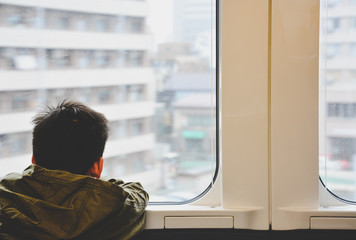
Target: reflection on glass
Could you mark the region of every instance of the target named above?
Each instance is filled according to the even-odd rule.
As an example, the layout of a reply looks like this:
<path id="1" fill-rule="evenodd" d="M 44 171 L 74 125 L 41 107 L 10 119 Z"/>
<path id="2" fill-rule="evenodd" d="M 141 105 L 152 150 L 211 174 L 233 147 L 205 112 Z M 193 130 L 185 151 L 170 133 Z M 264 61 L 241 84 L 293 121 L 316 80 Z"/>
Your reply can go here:
<path id="1" fill-rule="evenodd" d="M 192 199 L 202 193 L 210 184 L 215 172 L 216 155 L 215 110 L 216 105 L 215 50 L 215 0 L 132 0 L 102 1 L 100 8 L 83 0 L 76 1 L 83 9 L 73 5 L 73 1 L 40 2 L 36 0 L 27 0 L 24 6 L 0 0 L 0 119 L 0 177 L 12 171 L 20 172 L 31 163 L 31 121 L 33 116 L 46 105 L 52 105 L 67 98 L 80 101 L 105 114 L 109 121 L 110 136 L 104 154 L 104 176 L 120 178 L 126 181 L 140 181 L 150 194 L 150 201 L 168 201 L 179 202 Z"/>
<path id="2" fill-rule="evenodd" d="M 337 196 L 345 200 L 356 202 L 356 56 L 355 52 L 356 36 L 356 5 L 354 0 L 335 0 L 333 1 L 322 1 L 321 22 L 321 39 L 320 44 L 321 48 L 320 73 L 320 145 L 319 168 L 321 178 L 328 189 Z"/>

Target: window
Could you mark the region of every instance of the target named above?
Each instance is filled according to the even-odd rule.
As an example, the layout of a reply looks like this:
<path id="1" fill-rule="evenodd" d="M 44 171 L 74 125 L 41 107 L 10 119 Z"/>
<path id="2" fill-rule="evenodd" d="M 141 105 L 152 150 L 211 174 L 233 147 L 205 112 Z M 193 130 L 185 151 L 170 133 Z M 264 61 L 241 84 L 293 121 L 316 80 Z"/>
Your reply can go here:
<path id="1" fill-rule="evenodd" d="M 6 134 L 1 134 L 0 137 L 0 157 L 5 157 L 7 154 L 8 139 L 8 135 Z"/>
<path id="2" fill-rule="evenodd" d="M 356 57 L 356 44 L 354 43 L 350 45 L 350 54 L 352 57 Z"/>
<path id="3" fill-rule="evenodd" d="M 129 132 L 130 136 L 136 136 L 141 135 L 145 133 L 145 126 L 144 119 L 133 119 L 128 121 L 129 127 Z"/>
<path id="4" fill-rule="evenodd" d="M 2 23 L 0 24 L 9 27 L 22 28 L 35 27 L 36 21 L 35 9 L 30 7 L 26 7 L 18 6 L 8 4 L 6 4 L 1 5 L 1 11 L 3 18 L 4 16 Z"/>
<path id="5" fill-rule="evenodd" d="M 99 104 L 103 104 L 114 103 L 114 98 L 115 98 L 114 94 L 116 94 L 115 90 L 115 86 L 114 88 L 97 88 L 97 99 L 98 99 L 97 103 Z"/>
<path id="6" fill-rule="evenodd" d="M 23 155 L 30 152 L 31 150 L 31 132 L 22 132 L 18 133 L 12 133 L 0 135 L 0 160 L 10 157 L 21 155 Z"/>
<path id="7" fill-rule="evenodd" d="M 353 188 L 350 179 L 352 175 L 352 170 L 347 159 L 352 153 L 353 139 L 352 119 L 353 97 L 351 84 L 353 73 L 348 64 L 350 60 L 347 46 L 350 40 L 345 38 L 346 22 L 342 20 L 342 27 L 336 32 L 328 32 L 327 19 L 337 16 L 343 19 L 342 12 L 347 9 L 353 12 L 348 6 L 349 1 L 293 1 L 293 5 L 282 1 L 273 1 L 271 12 L 272 16 L 271 23 L 271 98 L 270 102 L 271 110 L 271 141 L 271 214 L 272 229 L 278 230 L 289 229 L 335 229 L 336 225 L 341 229 L 352 229 L 348 224 L 355 216 L 355 207 L 345 203 L 345 199 L 349 198 Z M 329 59 L 327 53 L 328 44 L 342 44 L 342 51 L 339 56 Z M 279 24 L 287 18 L 288 26 Z M 292 31 L 284 34 L 286 27 Z M 318 181 L 318 175 L 322 181 Z"/>
<path id="8" fill-rule="evenodd" d="M 126 19 L 128 26 L 128 31 L 134 33 L 139 33 L 144 31 L 144 20 L 143 18 L 133 17 L 127 17 Z"/>
<path id="9" fill-rule="evenodd" d="M 336 7 L 341 5 L 344 1 L 342 0 L 331 0 L 328 2 L 328 6 L 331 7 Z"/>
<path id="10" fill-rule="evenodd" d="M 96 63 L 96 67 L 100 68 L 104 68 L 110 66 L 111 61 L 110 60 L 110 52 L 108 51 L 95 51 L 94 54 Z"/>
<path id="11" fill-rule="evenodd" d="M 327 103 L 328 109 L 327 117 L 346 118 L 355 118 L 356 116 L 356 104 L 354 103 Z"/>
<path id="12" fill-rule="evenodd" d="M 324 121 L 320 133 L 320 152 L 322 159 L 320 170 L 323 182 L 326 188 L 339 198 L 351 202 L 355 202 L 355 196 L 356 190 L 353 179 L 356 156 L 355 147 L 356 137 L 354 128 L 352 127 L 354 123 L 356 114 L 356 102 L 354 99 L 355 91 L 353 90 L 355 85 L 355 79 L 353 76 L 353 67 L 350 68 L 348 62 L 356 60 L 353 48 L 354 44 L 352 40 L 343 41 L 342 39 L 352 33 L 353 29 L 352 23 L 346 26 L 339 31 L 340 38 L 334 39 L 329 37 L 329 31 L 326 36 L 321 35 L 326 39 L 326 45 L 327 53 L 331 49 L 333 59 L 329 61 L 329 54 L 321 68 L 325 75 L 321 80 L 321 87 L 324 92 L 321 96 L 320 102 L 321 108 L 321 121 Z M 339 21 L 345 21 L 352 19 L 349 15 L 344 13 L 339 15 Z M 326 7 L 329 15 L 338 10 L 332 5 L 328 4 Z M 339 7 L 351 8 L 356 10 L 355 6 L 349 5 L 346 1 L 339 4 Z M 325 84 L 325 78 L 333 78 L 333 84 Z M 327 107 L 327 112 L 323 111 L 324 103 Z M 338 72 L 337 76 L 334 72 Z"/>
<path id="13" fill-rule="evenodd" d="M 207 16 L 215 13 L 213 1 L 179 0 L 170 5 L 186 14 L 190 10 L 189 20 L 200 18 L 189 26 L 176 26 L 177 31 L 188 35 L 175 46 L 175 33 L 153 40 L 150 31 L 154 32 L 153 20 L 148 18 L 148 6 L 152 3 L 152 9 L 162 12 L 162 5 L 170 1 L 164 0 L 154 7 L 158 1 L 122 1 L 141 10 L 134 14 L 142 17 L 147 30 L 139 33 L 118 32 L 107 34 L 99 33 L 100 37 L 91 29 L 93 47 L 67 41 L 64 50 L 113 51 L 121 54 L 113 68 L 97 68 L 91 56 L 89 69 L 78 70 L 73 56 L 67 69 L 52 68 L 45 66 L 39 72 L 11 72 L 16 78 L 0 80 L 2 99 L 6 94 L 31 89 L 38 89 L 35 106 L 46 101 L 47 90 L 75 89 L 74 98 L 85 97 L 91 106 L 107 115 L 111 130 L 123 132 L 123 137 L 113 137 L 108 141 L 105 157 L 104 176 L 120 176 L 127 181 L 141 181 L 151 194 L 151 201 L 156 202 L 148 207 L 146 229 L 210 227 L 212 222 L 214 227 L 267 230 L 280 230 L 326 228 L 337 226 L 343 229 L 354 228 L 349 224 L 356 216 L 355 207 L 340 201 L 331 195 L 330 190 L 346 199 L 352 199 L 352 164 L 348 159 L 352 158 L 355 142 L 353 136 L 354 97 L 349 82 L 353 81 L 355 72 L 350 52 L 351 37 L 342 37 L 342 32 L 347 24 L 341 19 L 336 30 L 328 33 L 323 0 L 278 0 L 268 1 L 250 0 L 222 1 L 222 26 L 212 38 L 212 47 L 216 36 L 221 36 L 221 66 L 214 61 L 215 49 L 204 49 L 205 41 L 189 41 L 196 32 L 201 16 L 196 14 L 197 6 L 203 1 L 209 9 Z M 1 116 L 0 141 L 7 141 L 9 134 L 26 132 L 31 128 L 27 124 L 35 109 L 7 113 Z M 30 152 L 0 159 L 1 169 L 16 170 L 11 163 L 15 158 L 21 166 L 27 166 Z M 100 104 L 96 88 L 114 89 L 116 98 L 112 104 Z M 125 54 L 142 50 L 144 55 L 143 64 L 134 68 L 126 60 Z M 338 11 L 352 6 L 352 1 L 339 1 L 329 1 L 331 8 Z M 342 44 L 339 51 L 331 58 L 327 58 L 327 44 Z M 153 53 L 159 53 L 159 43 L 153 49 L 150 44 L 157 41 L 171 47 L 168 54 L 162 47 L 159 58 L 153 59 Z M 214 86 L 215 76 L 221 74 L 223 84 Z M 47 49 L 61 49 L 58 42 L 51 42 Z M 345 177 L 334 186 L 331 181 L 336 175 Z M 117 12 L 110 10 L 110 14 L 121 17 L 129 13 L 121 13 L 122 8 Z M 91 19 L 97 17 L 91 14 L 89 1 L 85 9 Z M 328 42 L 319 37 L 319 32 L 329 34 Z M 215 129 L 204 125 L 209 122 L 217 124 Z M 124 41 L 134 34 L 137 41 Z M 188 119 L 193 114 L 210 117 L 194 118 Z M 346 128 L 330 129 L 340 123 Z M 221 135 L 221 143 L 217 141 L 216 129 Z M 183 85 L 184 79 L 189 79 L 189 88 Z M 28 77 L 41 76 L 31 83 Z M 350 60 L 340 63 L 340 55 Z M 222 165 L 215 161 L 217 156 L 221 157 Z M 107 38 L 104 45 L 95 42 Z M 203 105 L 208 102 L 197 100 L 207 98 L 210 106 Z M 199 221 L 191 221 L 191 216 L 198 217 Z M 4 69 L 0 73 L 9 74 L 9 69 Z M 319 105 L 319 96 L 326 101 Z M 318 175 L 324 181 L 326 189 L 319 180 Z M 189 204 L 176 205 L 192 199 Z M 171 56 L 174 51 L 179 52 L 177 57 Z M 102 99 L 106 100 L 109 94 L 104 93 Z M 327 119 L 319 121 L 319 114 Z M 161 17 L 159 27 L 164 28 Z M 344 88 L 352 92 L 345 95 Z M 183 218 L 180 225 L 175 220 Z M 219 87 L 223 94 L 216 94 Z M 228 224 L 221 224 L 221 217 Z M 27 130 L 15 129 L 15 125 Z M 319 83 L 319 78 L 326 80 Z"/>
<path id="14" fill-rule="evenodd" d="M 1 3 L 0 33 L 2 37 L 0 44 L 0 128 L 1 144 L 0 175 L 13 171 L 20 172 L 30 164 L 31 150 L 28 144 L 31 139 L 32 118 L 44 105 L 54 105 L 64 99 L 78 100 L 107 115 L 111 135 L 107 143 L 104 155 L 106 172 L 107 177 L 116 177 L 128 181 L 139 181 L 150 190 L 151 200 L 162 202 L 183 203 L 201 195 L 214 181 L 217 170 L 216 129 L 214 125 L 216 116 L 216 34 L 216 0 L 203 1 L 193 0 L 195 12 L 207 16 L 204 20 L 190 18 L 186 10 L 193 6 L 189 1 L 180 3 L 182 8 L 172 8 L 175 1 L 170 0 L 157 4 L 157 0 L 135 1 L 105 1 L 99 6 L 85 0 L 41 3 L 34 0 L 29 0 L 24 4 L 19 3 L 15 6 L 5 2 Z M 203 100 L 199 98 L 191 99 L 191 103 L 197 102 L 194 108 L 177 109 L 177 99 L 157 99 L 157 95 L 164 95 L 166 80 L 180 74 L 190 74 L 191 70 L 198 74 L 197 79 L 189 78 L 190 83 L 180 83 L 172 81 L 168 84 L 179 84 L 180 88 L 169 90 L 180 96 L 204 94 L 208 97 Z M 175 29 L 180 28 L 180 34 L 184 34 L 189 26 L 175 23 L 174 17 L 188 19 L 194 26 L 195 33 L 189 33 L 189 37 L 178 38 Z M 197 111 L 204 116 L 194 125 L 194 129 L 185 129 L 187 118 L 185 111 Z M 178 51 L 174 54 L 162 48 L 159 54 L 159 61 L 169 65 L 150 65 L 158 60 L 157 51 L 160 44 L 168 44 L 173 48 L 184 46 L 184 51 Z M 170 131 L 156 131 L 164 120 Z M 204 44 L 196 44 L 196 39 L 209 38 Z M 166 115 L 170 116 L 170 122 L 162 119 Z M 37 23 L 33 24 L 32 19 L 36 19 Z M 203 79 L 198 77 L 204 75 Z"/>
<path id="15" fill-rule="evenodd" d="M 23 110 L 21 111 L 28 110 L 29 110 L 33 108 L 36 97 L 36 91 L 29 91 L 23 92 L 25 91 L 22 91 L 18 92 L 14 92 L 10 95 L 7 96 L 11 97 L 11 109 L 12 111 L 16 111 Z"/>
<path id="16" fill-rule="evenodd" d="M 62 30 L 67 30 L 69 27 L 69 18 L 66 16 L 61 16 L 57 18 L 56 23 L 56 28 Z"/>
<path id="17" fill-rule="evenodd" d="M 188 126 L 210 126 L 211 124 L 211 116 L 207 115 L 196 115 L 192 114 L 188 116 Z"/>
<path id="18" fill-rule="evenodd" d="M 127 132 L 126 125 L 126 120 L 121 120 L 119 121 L 111 121 L 109 124 L 109 130 L 110 132 L 109 137 L 112 139 L 122 139 L 126 137 L 126 130 Z"/>
<path id="19" fill-rule="evenodd" d="M 90 56 L 89 52 L 91 51 L 83 50 L 79 50 L 75 52 L 76 56 L 76 60 L 77 64 L 76 64 L 78 68 L 86 69 L 90 67 Z"/>
<path id="20" fill-rule="evenodd" d="M 70 50 L 54 49 L 47 49 L 46 51 L 47 57 L 48 55 L 47 64 L 49 68 L 58 69 L 69 68 L 71 65 L 71 52 Z"/>
<path id="21" fill-rule="evenodd" d="M 327 57 L 331 59 L 332 58 L 339 56 L 342 54 L 342 48 L 341 44 L 329 44 L 327 48 Z"/>
<path id="22" fill-rule="evenodd" d="M 86 14 L 76 13 L 72 14 L 76 17 L 76 21 L 75 25 L 77 30 L 81 31 L 85 31 L 88 30 L 88 20 L 91 18 Z"/>
<path id="23" fill-rule="evenodd" d="M 127 88 L 126 91 L 128 95 L 128 101 L 141 101 L 145 99 L 144 92 L 144 85 L 130 85 L 125 88 Z"/>
<path id="24" fill-rule="evenodd" d="M 125 58 L 126 66 L 129 67 L 142 67 L 144 64 L 144 52 L 142 51 L 126 51 L 125 54 Z"/>
<path id="25" fill-rule="evenodd" d="M 11 134 L 10 137 L 11 140 L 9 141 L 10 153 L 13 157 L 13 155 L 17 155 L 24 154 L 29 152 L 31 148 L 30 149 L 31 143 L 31 133 L 29 132 L 25 132 L 23 133 L 19 133 Z"/>
<path id="26" fill-rule="evenodd" d="M 99 32 L 106 32 L 108 28 L 108 18 L 107 20 L 104 16 L 103 18 L 100 19 L 100 18 L 96 20 L 96 30 Z"/>
<path id="27" fill-rule="evenodd" d="M 339 29 L 340 28 L 340 24 L 341 20 L 338 18 L 331 18 L 327 20 L 327 28 L 328 32 L 332 33 L 333 32 Z"/>

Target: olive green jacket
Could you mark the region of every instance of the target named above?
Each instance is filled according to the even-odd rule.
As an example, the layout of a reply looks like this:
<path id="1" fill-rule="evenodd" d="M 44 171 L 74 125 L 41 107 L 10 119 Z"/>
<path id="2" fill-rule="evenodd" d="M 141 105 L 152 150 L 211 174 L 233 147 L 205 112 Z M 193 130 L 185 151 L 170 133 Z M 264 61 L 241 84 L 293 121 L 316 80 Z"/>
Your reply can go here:
<path id="1" fill-rule="evenodd" d="M 0 181 L 0 239 L 32 240 L 30 239 L 43 240 L 66 239 L 84 240 L 129 239 L 143 229 L 145 210 L 148 200 L 148 195 L 139 183 L 125 183 L 120 180 L 114 180 L 104 181 L 88 176 L 72 174 L 66 171 L 58 170 L 49 170 L 37 165 L 31 165 L 21 174 L 11 173 Z"/>

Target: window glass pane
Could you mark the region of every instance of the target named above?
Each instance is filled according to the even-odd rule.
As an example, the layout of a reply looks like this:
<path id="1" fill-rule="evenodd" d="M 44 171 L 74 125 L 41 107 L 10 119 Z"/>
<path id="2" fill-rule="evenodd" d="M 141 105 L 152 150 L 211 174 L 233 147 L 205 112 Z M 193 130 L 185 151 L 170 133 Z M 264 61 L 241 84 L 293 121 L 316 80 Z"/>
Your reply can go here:
<path id="1" fill-rule="evenodd" d="M 319 163 L 320 177 L 327 188 L 336 196 L 344 200 L 356 202 L 356 63 L 356 44 L 356 30 L 355 26 L 356 12 L 356 8 L 355 1 L 347 0 L 321 1 L 322 5 L 321 11 L 320 66 L 320 149 Z"/>
<path id="2" fill-rule="evenodd" d="M 77 100 L 104 114 L 109 120 L 110 135 L 104 153 L 104 167 L 103 176 L 141 182 L 150 194 L 150 200 L 180 202 L 194 198 L 204 192 L 213 180 L 216 166 L 216 46 L 216 0 L 120 0 L 114 1 L 102 0 L 99 10 L 94 3 L 83 0 L 74 1 L 46 1 L 28 0 L 22 5 L 0 0 L 0 120 L 0 177 L 12 171 L 20 172 L 31 163 L 32 117 L 46 105 L 54 105 L 65 99 Z"/>

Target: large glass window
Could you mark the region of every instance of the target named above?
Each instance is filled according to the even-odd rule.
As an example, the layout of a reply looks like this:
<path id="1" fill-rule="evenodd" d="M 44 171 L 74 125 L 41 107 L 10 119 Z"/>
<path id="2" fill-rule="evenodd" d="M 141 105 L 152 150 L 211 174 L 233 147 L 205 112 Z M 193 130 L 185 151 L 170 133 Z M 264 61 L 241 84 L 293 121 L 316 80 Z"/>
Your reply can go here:
<path id="1" fill-rule="evenodd" d="M 351 202 L 356 203 L 356 63 L 355 47 L 356 41 L 355 28 L 356 6 L 353 1 L 345 0 L 327 1 L 325 9 L 322 1 L 321 21 L 320 56 L 320 132 L 319 142 L 320 146 L 319 166 L 321 179 L 329 191 L 339 198 Z"/>
<path id="2" fill-rule="evenodd" d="M 110 135 L 104 154 L 104 167 L 103 176 L 141 182 L 150 194 L 151 202 L 182 202 L 198 196 L 208 188 L 214 179 L 217 158 L 216 141 L 216 28 L 216 0 L 169 0 L 115 1 L 115 6 L 108 6 L 114 1 L 102 0 L 100 10 L 83 0 L 72 2 L 42 2 L 29 0 L 23 5 L 0 0 L 0 80 L 0 177 L 12 171 L 20 172 L 31 163 L 31 118 L 46 105 L 53 105 L 64 99 L 78 100 L 103 113 L 109 120 Z"/>

